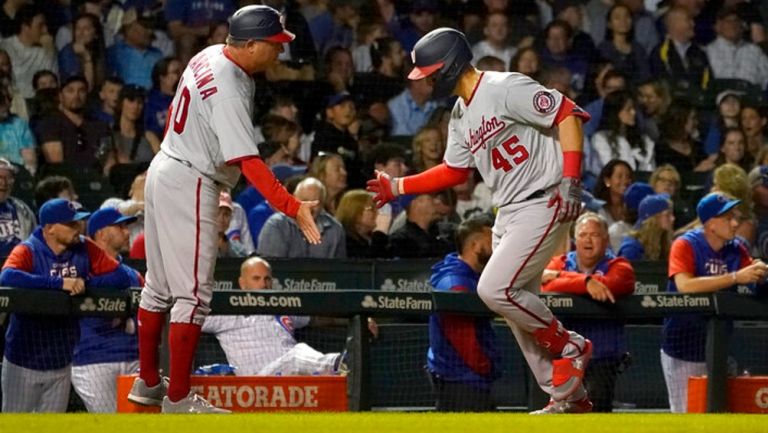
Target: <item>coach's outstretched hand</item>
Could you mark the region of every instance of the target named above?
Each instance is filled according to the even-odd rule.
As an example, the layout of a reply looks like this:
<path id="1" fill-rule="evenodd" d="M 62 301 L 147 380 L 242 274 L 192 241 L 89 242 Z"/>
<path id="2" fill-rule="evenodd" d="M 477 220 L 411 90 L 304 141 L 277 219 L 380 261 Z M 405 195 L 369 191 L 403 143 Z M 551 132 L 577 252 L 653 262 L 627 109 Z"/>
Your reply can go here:
<path id="1" fill-rule="evenodd" d="M 317 228 L 312 209 L 319 205 L 319 201 L 302 201 L 296 216 L 296 220 L 299 227 L 310 244 L 321 244 L 321 236 L 318 228 Z"/>
<path id="2" fill-rule="evenodd" d="M 373 199 L 376 204 L 377 208 L 381 208 L 385 204 L 393 200 L 399 194 L 397 188 L 397 179 L 394 179 L 384 172 L 375 170 L 375 178 L 367 181 L 367 190 L 375 194 Z"/>
<path id="3" fill-rule="evenodd" d="M 581 209 L 581 183 L 579 179 L 574 178 L 564 177 L 561 181 L 549 203 L 550 208 L 560 201 L 559 222 L 567 222 L 575 220 L 579 216 Z"/>

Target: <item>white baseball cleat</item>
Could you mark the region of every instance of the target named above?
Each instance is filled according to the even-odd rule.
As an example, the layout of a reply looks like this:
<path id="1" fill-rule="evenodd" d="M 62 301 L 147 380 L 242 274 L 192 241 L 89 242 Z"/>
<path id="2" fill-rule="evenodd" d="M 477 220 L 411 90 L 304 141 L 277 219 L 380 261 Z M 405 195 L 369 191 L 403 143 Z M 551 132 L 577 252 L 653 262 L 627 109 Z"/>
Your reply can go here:
<path id="1" fill-rule="evenodd" d="M 591 413 L 594 404 L 586 397 L 582 399 L 574 402 L 549 400 L 551 401 L 542 409 L 535 411 L 529 413 L 533 415 L 558 414 Z"/>
<path id="2" fill-rule="evenodd" d="M 127 397 L 128 400 L 136 404 L 147 406 L 161 406 L 167 393 L 168 383 L 168 378 L 162 377 L 159 383 L 153 387 L 148 387 L 145 381 L 138 376 L 134 381 L 133 385 Z"/>
<path id="3" fill-rule="evenodd" d="M 227 414 L 232 412 L 225 409 L 221 409 L 214 406 L 193 391 L 191 391 L 189 395 L 183 399 L 177 402 L 171 402 L 167 396 L 163 398 L 162 407 L 162 413 L 195 414 L 202 414 L 206 413 L 211 414 Z"/>

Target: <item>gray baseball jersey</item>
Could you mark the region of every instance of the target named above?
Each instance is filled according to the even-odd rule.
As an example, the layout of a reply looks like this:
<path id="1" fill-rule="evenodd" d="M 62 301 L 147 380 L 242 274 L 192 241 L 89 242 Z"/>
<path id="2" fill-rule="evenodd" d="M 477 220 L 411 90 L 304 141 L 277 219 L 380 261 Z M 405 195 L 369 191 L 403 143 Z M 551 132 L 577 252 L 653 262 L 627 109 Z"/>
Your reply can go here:
<path id="1" fill-rule="evenodd" d="M 492 72 L 487 71 L 482 73 L 469 101 L 465 104 L 463 98 L 458 99 L 452 111 L 444 160 L 447 165 L 460 168 L 477 167 L 485 182 L 493 192 L 493 204 L 499 206 L 522 201 L 538 190 L 544 190 L 559 183 L 562 176 L 562 152 L 558 143 L 557 129 L 553 128 L 560 107 L 564 99 L 558 91 L 546 88 L 523 74 Z"/>
<path id="2" fill-rule="evenodd" d="M 162 151 L 175 158 L 187 161 L 200 173 L 231 187 L 237 183 L 240 173 L 239 165 L 227 163 L 258 154 L 252 121 L 255 85 L 250 75 L 228 58 L 224 51 L 224 45 L 214 45 L 205 49 L 192 58 L 183 73 L 170 108 L 167 131 L 161 146 Z"/>

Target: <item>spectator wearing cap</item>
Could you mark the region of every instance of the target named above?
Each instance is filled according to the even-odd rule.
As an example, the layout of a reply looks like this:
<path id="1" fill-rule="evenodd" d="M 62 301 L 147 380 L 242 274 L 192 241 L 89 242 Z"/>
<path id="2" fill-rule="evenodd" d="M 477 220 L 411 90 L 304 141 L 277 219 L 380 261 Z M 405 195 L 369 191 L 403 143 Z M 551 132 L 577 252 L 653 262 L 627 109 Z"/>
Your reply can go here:
<path id="1" fill-rule="evenodd" d="M 722 291 L 735 291 L 738 285 L 750 285 L 754 290 L 754 284 L 764 279 L 768 267 L 761 261 L 751 257 L 745 244 L 736 234 L 739 221 L 736 208 L 740 202 L 720 193 L 712 193 L 701 199 L 697 206 L 697 214 L 703 226 L 687 232 L 673 242 L 670 253 L 667 291 L 673 293 L 710 293 Z M 661 362 L 668 393 L 670 409 L 673 413 L 686 412 L 689 376 L 701 376 L 707 373 L 705 358 L 708 319 L 699 314 L 665 317 L 662 333 Z"/>
<path id="2" fill-rule="evenodd" d="M 130 9 L 123 15 L 122 24 L 122 38 L 109 48 L 107 58 L 107 67 L 109 75 L 115 75 L 121 78 L 125 84 L 134 84 L 149 90 L 152 86 L 151 73 L 155 64 L 163 58 L 162 52 L 158 49 L 151 46 L 153 31 L 153 24 L 149 19 L 139 16 L 136 9 Z"/>
<path id="3" fill-rule="evenodd" d="M 580 215 L 575 224 L 575 250 L 561 256 L 553 257 L 542 275 L 542 292 L 551 292 L 587 296 L 596 301 L 613 304 L 617 298 L 634 293 L 635 273 L 629 261 L 622 257 L 617 257 L 609 248 L 608 226 L 606 220 L 598 214 L 590 212 Z M 590 363 L 585 373 L 584 381 L 590 399 L 594 405 L 593 412 L 611 412 L 616 379 L 626 360 L 627 346 L 623 320 L 603 320 L 575 319 L 562 323 L 570 329 L 576 330 L 594 343 L 595 350 Z"/>
<path id="4" fill-rule="evenodd" d="M 346 243 L 344 229 L 338 221 L 323 208 L 322 204 L 325 200 L 326 191 L 324 185 L 316 178 L 309 177 L 299 182 L 293 194 L 297 199 L 305 201 L 318 201 L 320 204 L 312 209 L 314 218 L 321 235 L 322 242 L 318 244 L 308 244 L 294 220 L 282 213 L 275 213 L 266 222 L 259 235 L 258 241 L 257 254 L 262 257 L 293 258 L 347 258 Z"/>
<path id="5" fill-rule="evenodd" d="M 708 155 L 717 154 L 720 150 L 723 131 L 728 128 L 739 128 L 739 117 L 741 109 L 741 99 L 745 92 L 728 89 L 721 92 L 716 96 L 717 115 L 710 122 L 704 143 L 704 150 Z"/>
<path id="6" fill-rule="evenodd" d="M 239 232 L 228 234 L 229 228 L 232 221 L 232 217 L 234 208 L 232 199 L 229 193 L 225 192 L 221 192 L 219 198 L 219 203 L 217 220 L 219 232 L 218 257 L 245 257 L 250 253 L 242 243 Z"/>
<path id="7" fill-rule="evenodd" d="M 178 54 L 182 64 L 186 64 L 198 48 L 200 43 L 208 34 L 210 22 L 225 22 L 236 10 L 237 2 L 233 0 L 211 0 L 202 2 L 198 1 L 178 0 L 167 0 L 165 4 L 164 12 L 165 18 L 168 23 L 168 30 L 170 35 L 176 43 Z"/>
<path id="8" fill-rule="evenodd" d="M 143 164 L 148 165 L 160 148 L 160 138 L 152 132 L 145 130 L 144 121 L 144 104 L 146 97 L 146 93 L 144 89 L 135 85 L 126 85 L 121 90 L 116 104 L 115 117 L 111 139 L 106 146 L 99 149 L 99 155 L 102 159 L 105 176 L 109 175 L 114 166 L 124 164 Z M 118 186 L 115 190 L 123 190 L 119 186 L 124 183 L 126 179 L 115 179 L 112 175 L 110 179 L 113 185 Z"/>
<path id="9" fill-rule="evenodd" d="M 91 214 L 78 211 L 74 203 L 64 199 L 54 199 L 42 204 L 39 214 L 40 224 L 28 238 L 13 249 L 0 274 L 0 285 L 32 290 L 64 291 L 73 296 L 83 294 L 85 289 L 101 287 L 123 289 L 131 285 L 131 275 L 93 241 L 80 235 L 80 223 Z M 70 373 L 74 348 L 79 339 L 79 326 L 77 317 L 52 317 L 13 313 L 7 329 L 2 374 L 2 412 L 64 412 L 67 408 L 70 385 Z"/>
<path id="10" fill-rule="evenodd" d="M 715 28 L 718 37 L 706 47 L 706 52 L 714 77 L 718 79 L 739 79 L 747 81 L 763 89 L 768 85 L 768 57 L 759 46 L 743 39 L 744 24 L 736 8 L 724 8 L 718 13 Z"/>
<path id="11" fill-rule="evenodd" d="M 40 119 L 35 131 L 45 163 L 56 164 L 65 162 L 77 162 L 78 166 L 93 167 L 98 162 L 96 157 L 102 138 L 110 136 L 107 125 L 101 122 L 88 119 L 85 114 L 87 91 L 87 81 L 81 76 L 73 76 L 64 81 L 59 92 L 60 103 L 57 111 Z"/>
<path id="12" fill-rule="evenodd" d="M 37 169 L 37 151 L 35 145 L 35 140 L 28 123 L 26 120 L 11 113 L 11 95 L 7 87 L 0 85 L 0 157 L 18 165 L 24 166 L 33 176 Z"/>
<path id="13" fill-rule="evenodd" d="M 749 183 L 751 187 L 755 213 L 757 218 L 757 231 L 756 240 L 753 247 L 753 252 L 756 257 L 768 257 L 768 166 L 760 165 L 752 169 L 748 175 Z"/>
<path id="14" fill-rule="evenodd" d="M 117 320 L 110 318 L 84 317 L 79 320 L 80 324 L 80 339 L 74 350 L 71 381 L 74 388 L 83 401 L 89 413 L 116 413 L 117 391 L 117 376 L 137 373 L 139 365 L 138 360 L 138 346 L 135 317 Z M 111 257 L 121 263 L 121 267 L 131 279 L 130 287 L 143 287 L 143 278 L 139 272 L 122 263 L 122 255 L 128 252 L 130 231 L 128 227 L 138 219 L 134 216 L 124 216 L 117 208 L 105 207 L 93 213 L 87 223 L 87 235 Z"/>
<path id="15" fill-rule="evenodd" d="M 672 203 L 668 196 L 663 194 L 655 194 L 645 197 L 639 204 L 639 216 L 634 228 L 622 241 L 617 254 L 630 260 L 643 260 L 666 261 L 668 258 L 672 240 L 675 217 L 673 211 Z"/>
<path id="16" fill-rule="evenodd" d="M 58 66 L 52 40 L 48 32 L 43 12 L 30 5 L 25 5 L 18 10 L 15 17 L 18 23 L 18 30 L 16 34 L 8 38 L 0 40 L 0 49 L 5 50 L 9 57 L 13 66 L 14 82 L 24 98 L 29 99 L 34 96 L 34 90 L 32 86 L 33 76 L 38 70 L 47 69 L 58 73 Z"/>
<path id="17" fill-rule="evenodd" d="M 348 93 L 344 92 L 327 97 L 325 113 L 325 119 L 317 126 L 312 147 L 313 158 L 317 156 L 320 152 L 337 154 L 342 157 L 349 177 L 349 187 L 362 187 L 367 178 L 362 171 L 363 167 L 363 161 L 356 135 L 356 108 L 352 96 Z"/>
<path id="18" fill-rule="evenodd" d="M 388 101 L 387 106 L 389 110 L 391 126 L 390 131 L 391 135 L 396 136 L 413 136 L 428 122 L 432 114 L 438 107 L 439 103 L 431 99 L 432 87 L 426 79 L 408 80 L 407 87 L 398 95 Z"/>
<path id="19" fill-rule="evenodd" d="M 637 221 L 639 213 L 639 203 L 646 197 L 654 193 L 653 189 L 647 183 L 641 182 L 634 182 L 627 187 L 623 195 L 623 201 L 625 208 L 625 215 L 624 219 L 613 222 L 609 226 L 610 245 L 613 252 L 617 252 L 624 237 L 630 233 L 633 227 L 633 224 Z"/>
<path id="20" fill-rule="evenodd" d="M 30 235 L 37 224 L 35 214 L 26 203 L 16 198 L 11 196 L 13 190 L 17 168 L 4 158 L 0 158 L 0 227 L 4 227 L 0 232 L 0 258 L 3 259 L 9 255 L 15 246 Z"/>
<path id="21" fill-rule="evenodd" d="M 340 46 L 351 50 L 358 23 L 360 19 L 359 10 L 359 2 L 356 0 L 336 0 L 328 3 L 328 10 L 313 18 L 309 23 L 309 27 L 318 53 L 325 54 L 331 47 Z"/>

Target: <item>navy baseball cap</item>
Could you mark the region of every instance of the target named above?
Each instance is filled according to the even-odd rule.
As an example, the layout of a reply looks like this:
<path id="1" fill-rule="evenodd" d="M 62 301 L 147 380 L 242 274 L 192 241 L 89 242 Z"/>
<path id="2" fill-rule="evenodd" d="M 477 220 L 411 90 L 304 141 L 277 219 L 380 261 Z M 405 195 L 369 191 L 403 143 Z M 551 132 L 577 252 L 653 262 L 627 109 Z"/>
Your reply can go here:
<path id="1" fill-rule="evenodd" d="M 638 211 L 639 205 L 642 200 L 649 195 L 656 193 L 649 184 L 642 182 L 634 182 L 625 190 L 624 197 L 624 201 L 627 207 L 632 210 Z"/>
<path id="2" fill-rule="evenodd" d="M 344 102 L 353 99 L 351 94 L 347 92 L 340 92 L 342 93 L 335 94 L 328 97 L 326 101 L 326 108 L 331 108 Z"/>
<path id="3" fill-rule="evenodd" d="M 106 227 L 116 225 L 123 223 L 131 223 L 137 220 L 137 216 L 130 216 L 122 215 L 115 207 L 106 207 L 94 212 L 91 216 L 87 224 L 87 233 L 89 237 L 93 237 L 98 231 Z"/>
<path id="4" fill-rule="evenodd" d="M 276 10 L 271 7 L 263 5 L 252 5 L 239 8 L 229 19 L 229 36 L 234 39 L 241 40 L 263 40 L 272 42 L 283 43 L 291 42 L 295 39 L 295 35 L 284 28 L 284 17 Z"/>
<path id="5" fill-rule="evenodd" d="M 726 213 L 742 202 L 736 199 L 731 199 L 723 194 L 713 193 L 706 196 L 700 200 L 696 208 L 697 214 L 702 223 L 703 224 L 712 218 L 720 216 Z"/>
<path id="6" fill-rule="evenodd" d="M 40 226 L 44 226 L 50 224 L 67 223 L 84 220 L 90 216 L 89 212 L 78 211 L 77 205 L 73 202 L 62 198 L 57 198 L 46 201 L 41 207 L 39 211 Z"/>
<path id="7" fill-rule="evenodd" d="M 665 194 L 652 194 L 643 198 L 638 207 L 638 220 L 636 221 L 635 228 L 640 227 L 645 220 L 671 208 L 670 207 L 669 195 Z"/>

